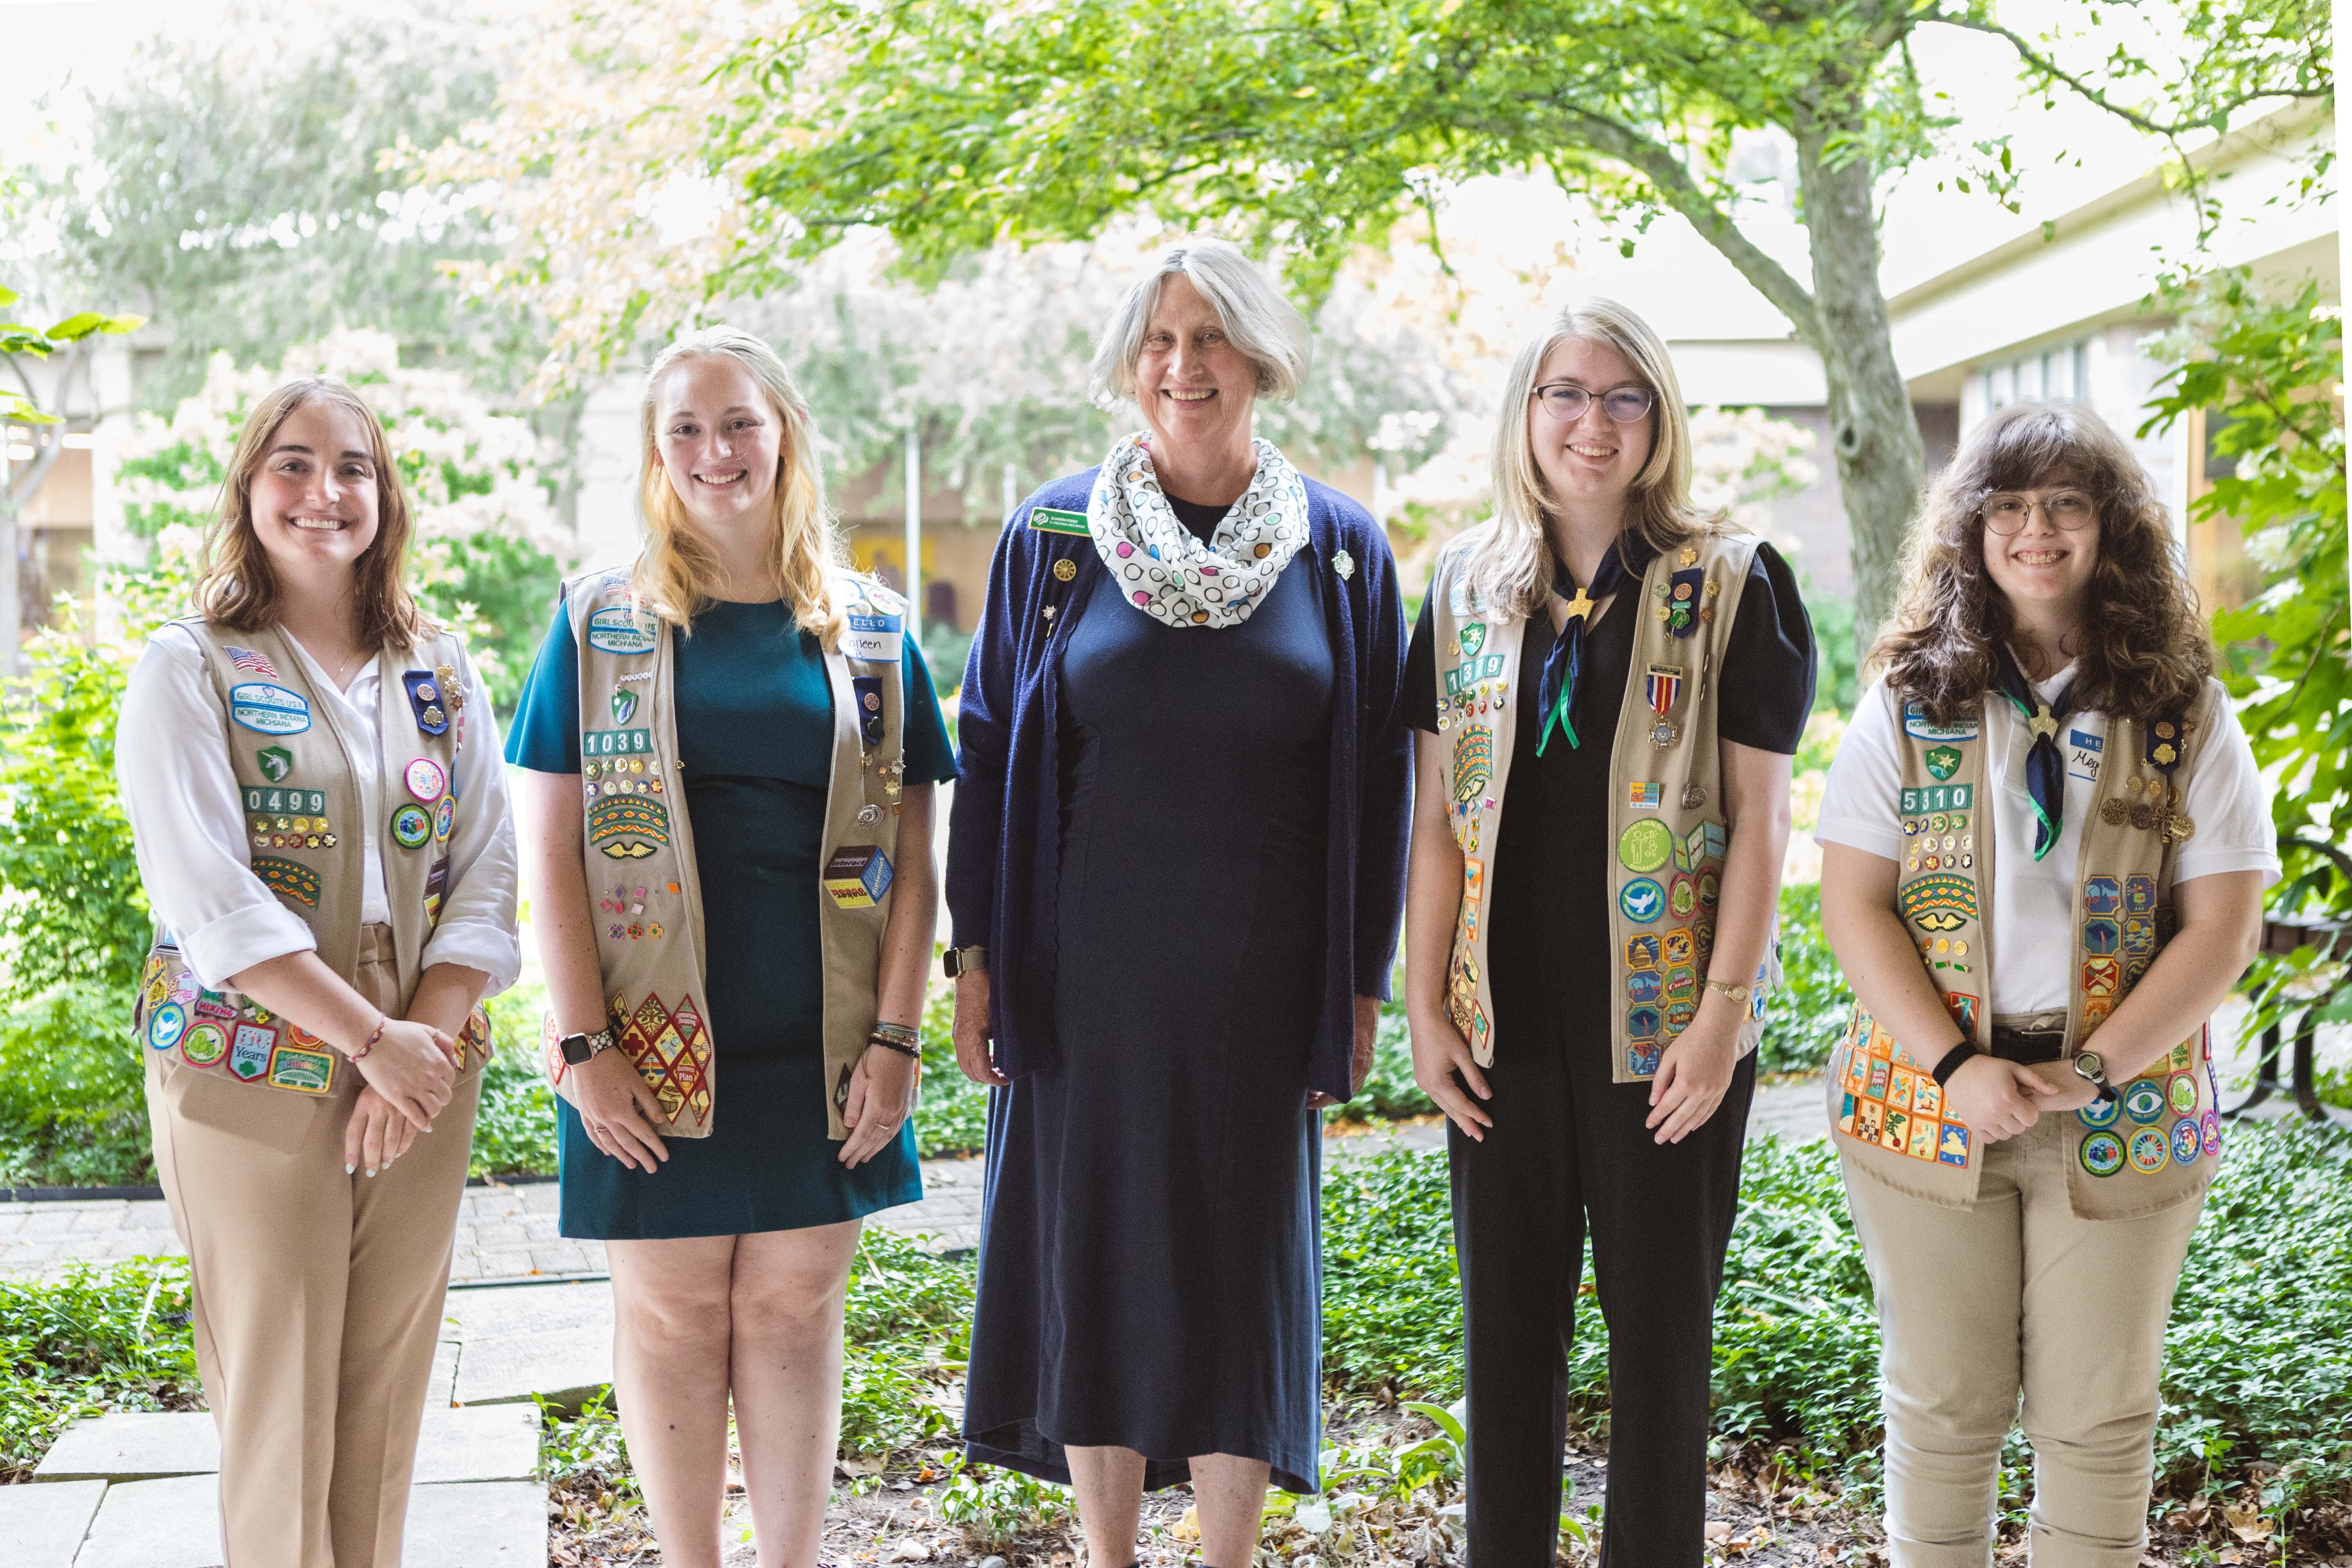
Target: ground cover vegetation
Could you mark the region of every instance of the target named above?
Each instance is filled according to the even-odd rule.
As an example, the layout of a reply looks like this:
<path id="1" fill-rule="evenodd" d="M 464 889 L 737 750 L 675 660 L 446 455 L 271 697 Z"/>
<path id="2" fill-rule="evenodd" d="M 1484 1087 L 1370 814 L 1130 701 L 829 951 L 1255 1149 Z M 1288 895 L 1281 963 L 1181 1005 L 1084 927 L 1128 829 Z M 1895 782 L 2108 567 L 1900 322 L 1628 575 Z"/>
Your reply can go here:
<path id="1" fill-rule="evenodd" d="M 2352 1131 L 2252 1123 L 2235 1130 L 2174 1304 L 2157 1450 L 2157 1522 L 2167 1562 L 2214 1561 L 2213 1552 L 2259 1546 L 2259 1561 L 2308 1562 L 2352 1549 L 2352 1348 L 2339 1330 L 2352 1312 Z M 1325 1365 L 1330 1415 L 1323 1499 L 1278 1497 L 1270 1530 L 1294 1548 L 1369 1562 L 1442 1562 L 1461 1489 L 1458 1440 L 1445 1409 L 1460 1394 L 1461 1324 L 1444 1155 L 1398 1152 L 1339 1163 L 1324 1184 Z M 1717 1486 L 1758 1490 L 1780 1510 L 1828 1517 L 1849 1543 L 1868 1544 L 1877 1478 L 1877 1334 L 1866 1277 L 1827 1144 L 1766 1139 L 1750 1141 L 1718 1321 L 1715 1358 Z M 972 1259 L 932 1255 L 898 1235 L 868 1230 L 850 1282 L 842 1460 L 850 1492 L 882 1494 L 909 1530 L 920 1520 L 965 1539 L 974 1553 L 1038 1541 L 1068 1523 L 1061 1490 L 961 1464 L 953 1441 L 972 1302 Z M 0 1281 L 0 1480 L 23 1478 L 68 1420 L 108 1409 L 187 1409 L 199 1404 L 189 1347 L 184 1267 L 137 1261 L 45 1284 Z M 644 1533 L 624 1443 L 606 1408 L 552 1412 L 544 1452 L 552 1512 L 581 1563 Z M 1577 1445 L 1596 1447 L 1608 1429 L 1605 1341 L 1590 1286 L 1570 1375 Z M 2016 1444 L 2002 1479 L 2003 1536 L 2017 1539 L 2032 1478 Z M 1590 1533 L 1589 1493 L 1568 1509 L 1569 1521 Z"/>

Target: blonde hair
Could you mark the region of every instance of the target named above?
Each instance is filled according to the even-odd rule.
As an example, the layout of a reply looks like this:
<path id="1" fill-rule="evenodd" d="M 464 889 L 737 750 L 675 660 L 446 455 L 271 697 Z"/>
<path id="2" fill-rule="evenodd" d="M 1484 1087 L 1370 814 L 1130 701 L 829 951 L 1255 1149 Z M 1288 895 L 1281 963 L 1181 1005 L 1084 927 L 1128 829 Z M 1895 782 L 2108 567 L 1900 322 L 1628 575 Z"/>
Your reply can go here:
<path id="1" fill-rule="evenodd" d="M 1536 381 L 1548 356 L 1560 342 L 1576 338 L 1611 347 L 1624 358 L 1654 397 L 1653 445 L 1647 460 L 1631 486 L 1625 532 L 1638 534 L 1661 553 L 1699 534 L 1720 531 L 1721 521 L 1704 512 L 1691 500 L 1692 438 L 1678 382 L 1665 344 L 1641 316 L 1614 300 L 1595 296 L 1565 305 L 1522 342 L 1507 379 L 1492 456 L 1494 515 L 1457 541 L 1460 579 L 1481 604 L 1518 617 L 1533 614 L 1550 589 L 1556 568 L 1544 521 L 1552 509 L 1528 435 Z"/>
<path id="2" fill-rule="evenodd" d="M 1308 336 L 1304 320 L 1257 264 L 1230 241 L 1188 237 L 1165 248 L 1115 307 L 1097 339 L 1090 367 L 1090 393 L 1103 405 L 1137 395 L 1136 371 L 1146 332 L 1167 277 L 1186 276 L 1216 313 L 1230 342 L 1255 364 L 1257 394 L 1286 399 L 1295 395 L 1309 362 Z"/>
<path id="3" fill-rule="evenodd" d="M 223 484 L 219 509 L 204 542 L 193 604 L 206 621 L 241 633 L 259 632 L 278 620 L 279 589 L 252 520 L 252 480 L 288 417 L 312 402 L 333 405 L 353 415 L 365 431 L 377 494 L 377 532 L 355 563 L 354 604 L 358 638 L 364 648 L 411 647 L 437 629 L 419 610 L 404 581 L 412 519 L 383 425 L 362 397 L 338 377 L 312 376 L 286 383 L 267 394 L 247 415 Z"/>
<path id="4" fill-rule="evenodd" d="M 845 552 L 826 506 L 809 411 L 782 361 L 766 342 L 752 335 L 721 324 L 684 335 L 656 354 L 646 374 L 642 398 L 640 509 L 648 537 L 632 574 L 632 589 L 642 604 L 682 632 L 709 599 L 708 587 L 719 573 L 717 555 L 693 527 L 663 463 L 658 447 L 658 388 L 663 377 L 686 359 L 725 354 L 740 362 L 761 388 L 783 429 L 774 482 L 773 549 L 777 578 L 800 626 L 828 648 L 836 647 L 845 624 L 832 576 L 845 564 Z"/>

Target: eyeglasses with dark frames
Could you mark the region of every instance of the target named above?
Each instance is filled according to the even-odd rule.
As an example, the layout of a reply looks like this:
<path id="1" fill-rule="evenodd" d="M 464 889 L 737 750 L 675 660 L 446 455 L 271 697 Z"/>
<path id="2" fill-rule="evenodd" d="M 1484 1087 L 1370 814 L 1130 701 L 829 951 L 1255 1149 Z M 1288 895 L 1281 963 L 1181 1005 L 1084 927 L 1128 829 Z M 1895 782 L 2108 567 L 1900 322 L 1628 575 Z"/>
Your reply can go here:
<path id="1" fill-rule="evenodd" d="M 1595 395 L 1581 386 L 1562 383 L 1536 387 L 1532 394 L 1553 417 L 1565 425 L 1580 418 L 1595 399 Z M 1655 395 L 1645 387 L 1617 387 L 1598 395 L 1603 411 L 1617 424 L 1633 424 L 1647 416 L 1656 402 Z"/>

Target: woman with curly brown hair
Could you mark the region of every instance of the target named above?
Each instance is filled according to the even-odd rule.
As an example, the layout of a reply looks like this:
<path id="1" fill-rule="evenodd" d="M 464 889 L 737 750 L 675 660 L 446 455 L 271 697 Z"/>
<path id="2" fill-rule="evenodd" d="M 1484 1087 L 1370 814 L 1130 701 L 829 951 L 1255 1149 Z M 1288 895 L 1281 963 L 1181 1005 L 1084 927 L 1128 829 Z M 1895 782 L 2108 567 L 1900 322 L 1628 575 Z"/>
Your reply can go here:
<path id="1" fill-rule="evenodd" d="M 1965 440 L 1912 531 L 1905 598 L 1872 656 L 1885 672 L 1862 701 L 1831 773 L 1819 823 L 1824 929 L 1858 999 L 1827 1079 L 1836 1145 L 1878 1304 L 1884 1344 L 1886 1531 L 1895 1568 L 1976 1568 L 1990 1560 L 2001 1448 L 2019 1407 L 2037 1459 L 2030 1552 L 2041 1568 L 2130 1568 L 2143 1552 L 2164 1321 L 2221 1146 L 2208 1019 L 2252 956 L 2263 889 L 2279 873 L 2265 787 L 2211 667 L 2206 634 L 2150 480 L 2112 429 L 2078 405 L 2023 404 L 2000 410 Z"/>

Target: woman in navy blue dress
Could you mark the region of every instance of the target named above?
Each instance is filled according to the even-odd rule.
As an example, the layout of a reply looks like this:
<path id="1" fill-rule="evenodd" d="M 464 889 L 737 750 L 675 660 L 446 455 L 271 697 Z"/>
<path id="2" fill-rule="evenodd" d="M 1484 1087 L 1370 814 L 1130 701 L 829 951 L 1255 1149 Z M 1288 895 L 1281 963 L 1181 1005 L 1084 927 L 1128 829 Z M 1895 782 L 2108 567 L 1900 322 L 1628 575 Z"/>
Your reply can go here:
<path id="1" fill-rule="evenodd" d="M 1097 389 L 1140 404 L 1147 432 L 1119 442 L 1100 468 L 1048 485 L 1014 514 L 1000 544 L 960 710 L 963 753 L 948 865 L 960 1065 L 992 1095 L 980 1287 L 965 1407 L 970 1457 L 1075 1485 L 1092 1563 L 1112 1568 L 1133 1562 L 1141 1492 L 1191 1479 L 1198 1499 L 1205 1563 L 1243 1568 L 1255 1553 L 1266 1485 L 1315 1489 L 1319 1428 L 1318 1110 L 1360 1088 L 1391 965 L 1401 904 L 1407 768 L 1400 708 L 1402 627 L 1393 563 L 1382 534 L 1355 503 L 1299 474 L 1250 427 L 1256 396 L 1293 391 L 1305 357 L 1302 324 L 1256 268 L 1229 244 L 1173 247 L 1131 292 L 1097 350 Z"/>

